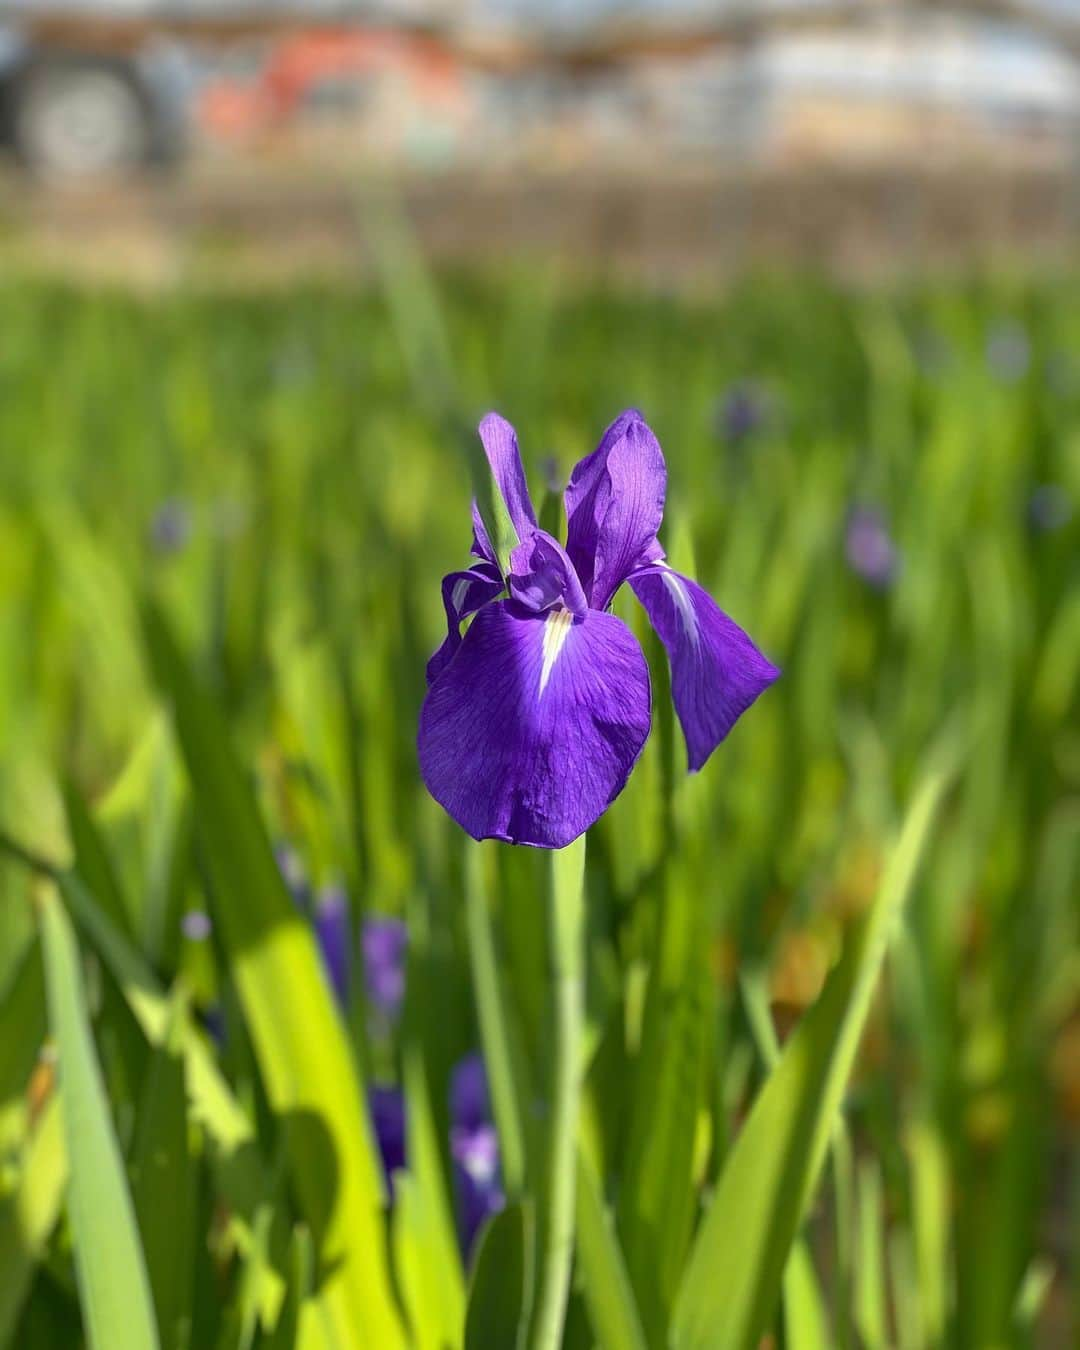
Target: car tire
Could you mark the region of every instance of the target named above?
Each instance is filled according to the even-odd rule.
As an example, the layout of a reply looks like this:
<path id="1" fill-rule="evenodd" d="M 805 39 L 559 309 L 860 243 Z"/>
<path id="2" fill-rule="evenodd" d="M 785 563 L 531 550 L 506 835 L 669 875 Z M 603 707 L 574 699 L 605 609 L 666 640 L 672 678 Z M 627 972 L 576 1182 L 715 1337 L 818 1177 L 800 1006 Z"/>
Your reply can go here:
<path id="1" fill-rule="evenodd" d="M 15 86 L 11 116 L 14 146 L 21 159 L 35 174 L 50 180 L 89 180 L 132 172 L 148 162 L 153 148 L 153 130 L 147 105 L 135 80 L 120 64 L 81 58 L 39 60 L 25 70 Z"/>

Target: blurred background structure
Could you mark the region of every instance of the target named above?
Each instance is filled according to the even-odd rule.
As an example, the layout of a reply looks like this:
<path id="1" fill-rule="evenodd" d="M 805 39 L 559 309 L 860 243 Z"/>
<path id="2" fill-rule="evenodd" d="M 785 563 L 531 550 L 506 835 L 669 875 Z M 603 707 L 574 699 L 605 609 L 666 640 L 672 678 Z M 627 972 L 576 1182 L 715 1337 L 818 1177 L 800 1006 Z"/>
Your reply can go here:
<path id="1" fill-rule="evenodd" d="M 664 275 L 777 254 L 858 269 L 1021 246 L 1028 255 L 1067 248 L 1080 217 L 1080 4 L 1069 0 L 966 0 L 950 6 L 907 0 L 550 0 L 272 0 L 6 0 L 0 7 L 0 126 L 12 156 L 41 186 L 29 194 L 22 176 L 6 177 L 0 211 L 17 233 L 26 226 L 46 252 L 108 269 L 109 241 L 127 246 L 137 234 L 147 259 L 173 260 L 210 239 L 247 241 L 269 264 L 355 265 L 356 207 L 373 175 L 399 181 L 424 242 L 439 256 L 469 257 L 514 247 L 586 263 L 597 257 Z"/>

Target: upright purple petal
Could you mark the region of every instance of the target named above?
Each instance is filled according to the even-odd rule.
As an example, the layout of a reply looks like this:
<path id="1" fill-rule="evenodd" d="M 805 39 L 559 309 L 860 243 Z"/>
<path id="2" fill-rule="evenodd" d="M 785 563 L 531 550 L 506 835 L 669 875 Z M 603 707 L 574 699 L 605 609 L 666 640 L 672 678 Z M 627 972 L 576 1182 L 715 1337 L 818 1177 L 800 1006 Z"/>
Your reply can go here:
<path id="1" fill-rule="evenodd" d="M 530 498 L 515 431 L 511 425 L 497 413 L 491 412 L 480 423 L 479 434 L 494 477 L 520 541 L 524 542 L 537 527 L 535 512 Z"/>
<path id="2" fill-rule="evenodd" d="M 395 1019 L 400 1012 L 405 992 L 405 965 L 407 942 L 407 926 L 399 919 L 372 915 L 365 919 L 362 928 L 362 945 L 366 991 L 371 1004 L 388 1018 Z"/>
<path id="3" fill-rule="evenodd" d="M 512 597 L 534 613 L 540 613 L 561 602 L 575 616 L 584 617 L 588 606 L 579 578 L 567 554 L 554 538 L 545 532 L 538 530 L 531 538 L 517 547 L 511 554 L 512 571 L 508 580 L 508 587 Z"/>
<path id="4" fill-rule="evenodd" d="M 477 1128 L 492 1121 L 492 1113 L 485 1064 L 481 1054 L 473 1052 L 457 1063 L 451 1073 L 450 1096 L 451 1119 L 455 1125 L 466 1128 Z"/>
<path id="5" fill-rule="evenodd" d="M 651 698 L 647 665 L 635 638 L 618 618 L 590 610 L 584 619 L 576 619 L 563 607 L 542 615 L 531 614 L 513 601 L 497 601 L 479 611 L 456 656 L 430 688 L 421 713 L 418 743 L 421 772 L 430 793 L 470 835 L 550 848 L 563 847 L 589 827 L 621 791 L 643 747 L 650 728 Z"/>
<path id="6" fill-rule="evenodd" d="M 348 1004 L 351 972 L 351 930 L 347 896 L 341 886 L 331 886 L 322 891 L 315 908 L 314 921 L 317 938 L 325 967 L 339 1004 L 344 1007 Z"/>
<path id="7" fill-rule="evenodd" d="M 746 633 L 718 608 L 714 600 L 695 582 L 658 563 L 631 576 L 631 584 L 666 649 L 671 668 L 673 702 L 685 735 L 690 771 L 698 771 L 718 744 L 724 739 L 740 716 L 781 673 L 758 650 Z"/>
<path id="8" fill-rule="evenodd" d="M 474 499 L 471 505 L 471 510 L 473 530 L 473 539 L 471 549 L 472 555 L 498 568 L 497 555 L 488 535 L 477 503 Z"/>
<path id="9" fill-rule="evenodd" d="M 564 496 L 568 526 L 567 552 L 576 569 L 592 608 L 605 610 L 616 590 L 635 568 L 649 560 L 663 516 L 666 487 L 666 466 L 659 443 L 639 412 L 628 409 L 606 431 L 596 451 L 576 465 Z"/>
<path id="10" fill-rule="evenodd" d="M 503 590 L 503 581 L 497 566 L 487 563 L 479 563 L 473 568 L 448 574 L 442 581 L 442 594 L 448 629 L 447 637 L 428 662 L 426 673 L 428 684 L 433 682 L 453 657 L 461 643 L 460 626 L 463 621 L 497 596 Z"/>

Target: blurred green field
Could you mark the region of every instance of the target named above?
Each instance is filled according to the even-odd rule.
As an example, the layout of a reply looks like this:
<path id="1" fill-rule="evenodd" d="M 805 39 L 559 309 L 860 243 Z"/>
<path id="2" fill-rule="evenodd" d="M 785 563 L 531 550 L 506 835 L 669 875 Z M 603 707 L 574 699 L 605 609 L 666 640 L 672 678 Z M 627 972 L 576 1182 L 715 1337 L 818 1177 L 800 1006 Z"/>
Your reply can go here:
<path id="1" fill-rule="evenodd" d="M 466 841 L 422 789 L 413 748 L 426 659 L 445 633 L 438 582 L 467 556 L 469 475 L 457 424 L 496 406 L 517 425 L 534 490 L 564 477 L 624 405 L 642 407 L 668 456 L 666 545 L 785 671 L 698 776 L 687 778 L 661 650 L 630 596 L 616 604 L 646 645 L 657 691 L 654 733 L 627 790 L 589 836 L 587 1131 L 650 1347 L 665 1344 L 698 1210 L 768 1068 L 770 1023 L 783 1039 L 815 999 L 853 921 L 871 902 L 894 833 L 943 741 L 963 747 L 879 991 L 798 1258 L 788 1268 L 773 1344 L 795 1347 L 1065 1347 L 1080 1337 L 1080 960 L 1076 865 L 1080 837 L 1080 276 L 1023 284 L 1006 277 L 848 293 L 816 281 L 754 278 L 715 300 L 572 288 L 539 271 L 443 279 L 433 298 L 310 288 L 264 297 L 172 293 L 144 299 L 7 280 L 0 306 L 0 833 L 30 852 L 76 870 L 82 903 L 64 891 L 80 945 L 96 1044 L 165 1346 L 289 1345 L 297 1292 L 319 1188 L 293 1161 L 307 1100 L 289 1072 L 309 1054 L 329 1079 L 342 1067 L 321 1045 L 322 1012 L 294 1002 L 308 956 L 286 914 L 260 909 L 265 863 L 248 849 L 244 809 L 199 815 L 149 659 L 141 604 L 151 594 L 224 714 L 245 774 L 273 843 L 301 860 L 313 896 L 341 884 L 350 898 L 354 965 L 365 915 L 402 915 L 410 928 L 408 990 L 402 1023 L 380 1025 L 354 978 L 346 1022 L 366 1083 L 406 1085 L 411 1184 L 397 1188 L 388 1267 L 415 1344 L 445 1346 L 464 1303 L 464 1273 L 446 1253 L 450 1068 L 478 1046 L 476 911 L 464 897 L 483 881 L 516 1063 L 541 1074 L 546 1049 L 545 857 Z M 77 1347 L 88 1276 L 78 1257 L 96 1218 L 55 1122 L 56 935 L 48 1015 L 37 934 L 59 915 L 52 889 L 7 850 L 0 873 L 0 1345 Z M 221 1066 L 238 1132 L 260 1161 L 237 1186 L 179 1050 L 190 1009 L 225 1021 Z M 877 512 L 897 552 L 877 585 L 852 566 L 848 533 L 854 509 Z M 587 1272 L 578 1271 L 565 1345 L 605 1345 Z M 182 918 L 206 910 L 214 921 L 209 941 Z"/>

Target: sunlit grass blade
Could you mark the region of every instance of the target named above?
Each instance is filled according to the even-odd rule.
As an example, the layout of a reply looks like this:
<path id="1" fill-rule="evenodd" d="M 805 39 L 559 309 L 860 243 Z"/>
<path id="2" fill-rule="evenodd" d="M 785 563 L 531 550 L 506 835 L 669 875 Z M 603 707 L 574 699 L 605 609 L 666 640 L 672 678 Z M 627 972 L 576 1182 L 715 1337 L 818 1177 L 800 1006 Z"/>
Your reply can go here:
<path id="1" fill-rule="evenodd" d="M 691 1234 L 696 1205 L 694 1178 L 695 1138 L 703 1092 L 710 1009 L 705 963 L 706 944 L 700 903 L 678 868 L 672 867 L 663 901 L 659 948 L 650 973 L 640 1053 L 634 1079 L 633 1114 L 617 1210 L 619 1231 L 648 1344 L 662 1344 L 667 1340 L 668 1323 Z"/>
<path id="2" fill-rule="evenodd" d="M 287 1296 L 274 1332 L 267 1340 L 267 1350 L 294 1350 L 307 1344 L 305 1337 L 313 1322 L 311 1300 L 314 1276 L 314 1256 L 310 1233 L 305 1225 L 294 1229 L 290 1253 L 290 1270 Z"/>
<path id="3" fill-rule="evenodd" d="M 547 856 L 550 872 L 549 907 L 552 1011 L 554 1022 L 549 1076 L 550 1108 L 544 1148 L 537 1239 L 535 1298 L 529 1344 L 533 1350 L 556 1350 L 562 1344 L 575 1244 L 576 1161 L 583 1068 L 583 1041 L 585 1006 L 585 877 L 586 835 Z"/>
<path id="4" fill-rule="evenodd" d="M 391 1289 L 384 1238 L 382 1180 L 357 1063 L 351 1051 L 310 931 L 286 892 L 251 790 L 230 747 L 227 726 L 213 699 L 195 681 L 157 609 L 148 605 L 143 617 L 155 672 L 172 705 L 177 734 L 190 777 L 198 831 L 211 871 L 214 910 L 271 1105 L 287 1131 L 292 1172 L 306 1220 L 311 1224 L 321 1263 L 321 1293 L 329 1342 L 344 1348 L 358 1342 L 392 1350 L 403 1343 L 401 1322 Z"/>
<path id="5" fill-rule="evenodd" d="M 892 853 L 871 910 L 858 925 L 821 996 L 791 1038 L 727 1158 L 708 1211 L 694 1243 L 675 1309 L 673 1340 L 679 1350 L 747 1350 L 757 1344 L 776 1308 L 784 1266 L 822 1165 L 854 1059 L 888 941 L 914 878 L 945 781 L 943 771 L 934 771 L 919 789 Z"/>
<path id="6" fill-rule="evenodd" d="M 29 1111 L 26 1089 L 44 1037 L 46 1022 L 44 984 L 39 948 L 35 943 L 25 954 L 0 1006 L 0 1159 L 19 1146 L 26 1128 Z"/>
<path id="7" fill-rule="evenodd" d="M 466 924 L 472 985 L 499 1143 L 503 1185 L 507 1196 L 513 1200 L 521 1194 L 526 1174 L 527 1135 L 526 1131 L 527 1105 L 524 1054 L 513 1043 L 513 1012 L 504 996 L 489 901 L 488 882 L 491 845 L 466 843 L 465 876 Z"/>
<path id="8" fill-rule="evenodd" d="M 57 1043 L 64 1133 L 71 1170 L 67 1201 L 74 1239 L 74 1254 L 85 1327 L 91 1350 L 157 1350 L 159 1343 L 151 1294 L 132 1204 L 90 1028 L 76 942 L 71 925 L 53 886 L 43 882 L 40 903 L 42 941 L 51 1029 Z"/>
<path id="9" fill-rule="evenodd" d="M 533 1231 L 530 1213 L 524 1204 L 511 1204 L 488 1223 L 481 1235 L 469 1289 L 465 1336 L 465 1350 L 490 1350 L 497 1346 L 506 1350 L 523 1350 L 528 1330 Z"/>
<path id="10" fill-rule="evenodd" d="M 190 1149 L 182 1048 L 186 1017 L 183 1001 L 175 999 L 165 1039 L 153 1055 L 143 1084 L 132 1155 L 132 1190 L 163 1350 L 185 1350 L 189 1339 L 195 1232 L 195 1179 Z"/>
<path id="11" fill-rule="evenodd" d="M 461 1345 L 465 1319 L 465 1287 L 450 1200 L 442 1167 L 426 1074 L 416 1041 L 406 1046 L 403 1078 L 407 1105 L 407 1154 L 410 1172 L 397 1178 L 393 1227 L 395 1266 L 416 1350 L 443 1350 Z"/>
<path id="12" fill-rule="evenodd" d="M 13 1191 L 0 1202 L 0 1348 L 8 1346 L 33 1278 L 35 1267 L 44 1254 L 47 1242 L 60 1216 L 68 1173 L 60 1104 L 55 1094 L 46 1103 L 26 1145 L 18 1180 Z"/>
<path id="13" fill-rule="evenodd" d="M 783 1275 L 783 1296 L 785 1343 L 789 1350 L 831 1350 L 835 1343 L 830 1331 L 820 1286 L 809 1246 L 804 1242 L 796 1242 L 792 1248 Z"/>
<path id="14" fill-rule="evenodd" d="M 646 1350 L 646 1342 L 612 1217 L 605 1208 L 599 1184 L 592 1165 L 583 1150 L 579 1149 L 577 1178 L 576 1211 L 579 1271 L 585 1300 L 594 1337 L 599 1350 Z"/>

